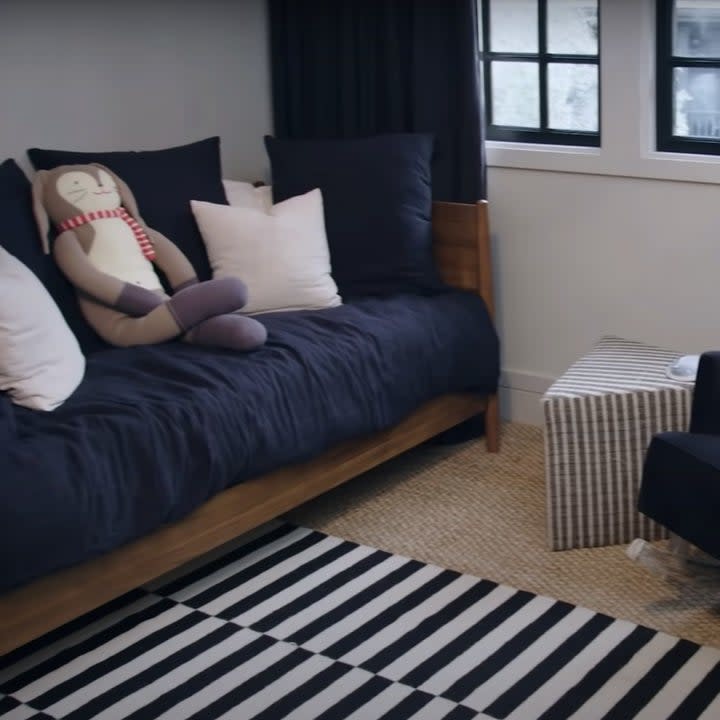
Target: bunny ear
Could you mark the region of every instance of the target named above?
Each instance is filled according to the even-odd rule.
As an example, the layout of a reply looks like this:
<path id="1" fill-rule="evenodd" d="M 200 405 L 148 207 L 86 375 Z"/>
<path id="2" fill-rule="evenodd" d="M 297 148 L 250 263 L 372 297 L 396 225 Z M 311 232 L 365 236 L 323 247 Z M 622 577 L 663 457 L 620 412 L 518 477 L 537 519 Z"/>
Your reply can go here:
<path id="1" fill-rule="evenodd" d="M 33 211 L 37 227 L 39 232 L 44 253 L 49 254 L 50 250 L 48 241 L 49 223 L 48 214 L 44 206 L 44 191 L 49 172 L 44 170 L 36 171 L 32 184 L 32 195 Z"/>
<path id="2" fill-rule="evenodd" d="M 145 225 L 144 221 L 140 215 L 138 206 L 133 194 L 128 185 L 115 173 L 107 167 L 98 163 L 92 163 L 92 166 L 101 169 L 110 175 L 116 183 L 122 204 L 128 212 L 132 216 L 141 223 Z"/>

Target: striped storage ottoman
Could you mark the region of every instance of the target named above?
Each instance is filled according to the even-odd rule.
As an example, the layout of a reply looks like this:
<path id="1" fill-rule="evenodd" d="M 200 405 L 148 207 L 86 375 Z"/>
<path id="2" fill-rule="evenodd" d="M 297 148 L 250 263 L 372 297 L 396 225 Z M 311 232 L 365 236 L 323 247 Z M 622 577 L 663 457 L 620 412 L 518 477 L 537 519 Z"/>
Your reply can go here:
<path id="1" fill-rule="evenodd" d="M 645 453 L 653 433 L 672 430 L 686 430 L 689 423 L 693 384 L 674 381 L 665 376 L 666 368 L 681 354 L 614 337 L 603 337 L 591 352 L 576 363 L 548 389 L 542 400 L 544 413 L 548 545 L 554 550 L 628 543 L 637 537 L 653 540 L 666 537 L 666 530 L 635 510 Z"/>

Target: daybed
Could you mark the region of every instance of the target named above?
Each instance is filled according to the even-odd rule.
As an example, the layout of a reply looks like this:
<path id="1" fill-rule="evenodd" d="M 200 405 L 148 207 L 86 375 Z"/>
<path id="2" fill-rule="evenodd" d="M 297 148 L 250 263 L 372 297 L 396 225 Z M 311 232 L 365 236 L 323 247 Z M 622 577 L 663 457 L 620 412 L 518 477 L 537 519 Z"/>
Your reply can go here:
<path id="1" fill-rule="evenodd" d="M 270 332 L 266 347 L 245 355 L 175 343 L 130 349 L 106 348 L 88 354 L 85 378 L 71 397 L 51 414 L 19 408 L 0 395 L 0 432 L 4 434 L 0 499 L 0 649 L 1 655 L 144 583 L 469 418 L 485 412 L 487 449 L 498 450 L 499 421 L 497 405 L 498 345 L 492 322 L 493 305 L 486 201 L 475 204 L 433 203 L 433 253 L 446 287 L 437 292 L 361 298 L 327 310 L 266 314 L 261 319 Z M 37 263 L 35 270 L 53 292 L 53 281 Z"/>

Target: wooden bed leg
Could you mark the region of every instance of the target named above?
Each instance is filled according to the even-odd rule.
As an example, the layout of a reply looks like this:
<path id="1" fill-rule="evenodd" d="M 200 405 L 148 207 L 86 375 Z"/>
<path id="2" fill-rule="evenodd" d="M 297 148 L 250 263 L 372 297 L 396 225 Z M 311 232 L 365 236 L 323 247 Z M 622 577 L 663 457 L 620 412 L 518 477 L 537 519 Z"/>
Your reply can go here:
<path id="1" fill-rule="evenodd" d="M 488 403 L 485 415 L 485 428 L 486 446 L 488 452 L 495 453 L 499 451 L 500 443 L 500 419 L 497 393 L 488 397 Z"/>

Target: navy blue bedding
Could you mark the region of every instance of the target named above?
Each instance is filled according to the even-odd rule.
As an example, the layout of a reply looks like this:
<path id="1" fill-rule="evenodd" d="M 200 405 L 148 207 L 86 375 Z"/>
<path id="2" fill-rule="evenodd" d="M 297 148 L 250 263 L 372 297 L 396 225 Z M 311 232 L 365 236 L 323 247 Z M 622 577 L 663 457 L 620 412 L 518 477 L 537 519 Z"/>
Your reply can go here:
<path id="1" fill-rule="evenodd" d="M 411 296 L 362 300 L 323 311 L 265 314 L 262 318 L 269 330 L 268 346 L 247 356 L 176 343 L 137 348 L 104 350 L 89 357 L 85 380 L 69 400 L 51 414 L 13 407 L 13 423 L 3 423 L 8 433 L 0 470 L 0 588 L 4 589 L 101 554 L 183 516 L 221 490 L 250 477 L 315 456 L 336 443 L 392 426 L 427 400 L 447 392 L 467 390 L 495 391 L 499 374 L 497 338 L 481 299 L 466 293 L 452 292 L 431 297 Z"/>

